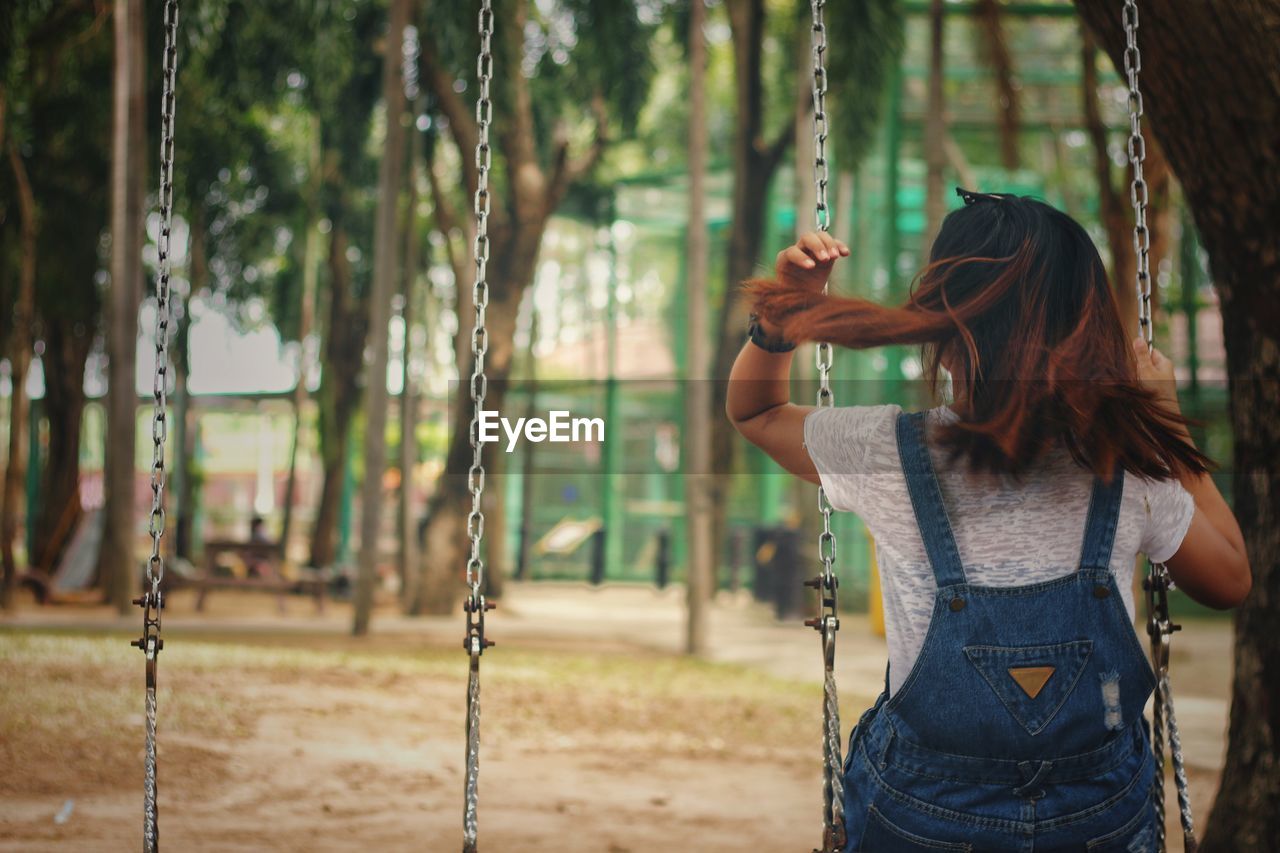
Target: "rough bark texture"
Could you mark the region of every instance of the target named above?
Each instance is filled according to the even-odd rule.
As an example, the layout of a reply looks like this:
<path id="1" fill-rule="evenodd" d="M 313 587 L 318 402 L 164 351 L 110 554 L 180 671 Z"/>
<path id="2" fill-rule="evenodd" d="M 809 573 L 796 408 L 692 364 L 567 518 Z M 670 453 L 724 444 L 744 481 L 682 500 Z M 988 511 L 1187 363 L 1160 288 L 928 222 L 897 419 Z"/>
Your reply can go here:
<path id="1" fill-rule="evenodd" d="M 1233 504 L 1244 533 L 1254 572 L 1253 592 L 1236 613 L 1234 683 L 1227 758 L 1217 799 L 1206 826 L 1202 849 L 1209 852 L 1280 849 L 1280 632 L 1276 631 L 1280 598 L 1280 420 L 1280 230 L 1280 54 L 1280 0 L 1234 0 L 1229 4 L 1198 0 L 1149 0 L 1141 4 L 1142 85 L 1149 124 L 1182 186 L 1209 258 L 1221 301 L 1229 375 L 1230 411 L 1234 435 Z M 1119 4 L 1100 0 L 1076 0 L 1077 9 L 1119 68 L 1124 42 Z"/>

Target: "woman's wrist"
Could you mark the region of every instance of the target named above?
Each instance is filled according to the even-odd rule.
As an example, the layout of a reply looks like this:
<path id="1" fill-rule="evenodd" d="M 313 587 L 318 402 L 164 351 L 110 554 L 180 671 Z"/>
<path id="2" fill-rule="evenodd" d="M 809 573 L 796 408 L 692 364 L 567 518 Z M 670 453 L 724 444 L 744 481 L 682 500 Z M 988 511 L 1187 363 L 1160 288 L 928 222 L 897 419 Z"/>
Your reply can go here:
<path id="1" fill-rule="evenodd" d="M 768 352 L 776 354 L 787 353 L 795 349 L 795 344 L 785 339 L 779 326 L 754 313 L 750 315 L 747 331 L 750 342 Z"/>

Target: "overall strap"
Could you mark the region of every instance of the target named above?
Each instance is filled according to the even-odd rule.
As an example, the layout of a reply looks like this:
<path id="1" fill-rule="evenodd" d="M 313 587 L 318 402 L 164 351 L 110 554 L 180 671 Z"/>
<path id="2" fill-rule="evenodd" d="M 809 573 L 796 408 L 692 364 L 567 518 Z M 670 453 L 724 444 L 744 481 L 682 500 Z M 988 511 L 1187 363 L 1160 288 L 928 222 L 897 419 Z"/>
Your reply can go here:
<path id="1" fill-rule="evenodd" d="M 939 588 L 967 582 L 924 436 L 925 412 L 899 414 L 896 425 L 899 454 L 917 524 Z"/>
<path id="2" fill-rule="evenodd" d="M 1081 552 L 1079 568 L 1109 569 L 1123 492 L 1125 471 L 1117 465 L 1108 484 L 1098 477 L 1094 478 Z"/>

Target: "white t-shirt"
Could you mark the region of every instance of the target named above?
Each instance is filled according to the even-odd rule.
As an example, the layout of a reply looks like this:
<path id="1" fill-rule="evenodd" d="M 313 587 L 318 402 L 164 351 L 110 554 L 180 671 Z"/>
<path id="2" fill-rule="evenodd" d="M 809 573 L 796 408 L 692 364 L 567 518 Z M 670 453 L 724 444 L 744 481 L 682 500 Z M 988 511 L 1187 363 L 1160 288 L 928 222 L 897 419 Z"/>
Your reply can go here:
<path id="1" fill-rule="evenodd" d="M 897 448 L 896 417 L 902 410 L 897 404 L 817 409 L 804 422 L 804 441 L 833 508 L 858 514 L 875 540 L 890 661 L 890 694 L 905 681 L 924 642 L 937 588 L 913 512 Z M 929 440 L 930 453 L 967 579 L 977 586 L 1014 586 L 1040 582 L 1074 572 L 1078 566 L 1093 479 L 1091 472 L 1077 465 L 1065 450 L 1044 455 L 1018 482 L 997 475 L 969 473 L 965 459 L 949 465 L 946 452 Z M 1127 474 L 1110 565 L 1131 620 L 1135 614 L 1132 587 L 1136 555 L 1141 552 L 1157 563 L 1170 558 L 1180 546 L 1194 514 L 1194 499 L 1176 480 L 1153 481 Z M 938 423 L 958 417 L 947 407 L 928 411 L 925 436 L 931 436 Z"/>

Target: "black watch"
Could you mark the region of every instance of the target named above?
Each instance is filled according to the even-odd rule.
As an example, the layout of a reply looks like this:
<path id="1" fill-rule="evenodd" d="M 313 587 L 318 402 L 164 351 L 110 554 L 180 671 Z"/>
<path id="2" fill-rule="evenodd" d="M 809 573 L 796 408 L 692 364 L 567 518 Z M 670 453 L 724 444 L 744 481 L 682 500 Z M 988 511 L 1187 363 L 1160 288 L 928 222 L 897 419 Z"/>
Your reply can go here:
<path id="1" fill-rule="evenodd" d="M 750 342 L 768 352 L 776 354 L 790 352 L 796 348 L 796 344 L 780 338 L 769 337 L 764 332 L 757 314 L 751 313 L 747 329 Z"/>

